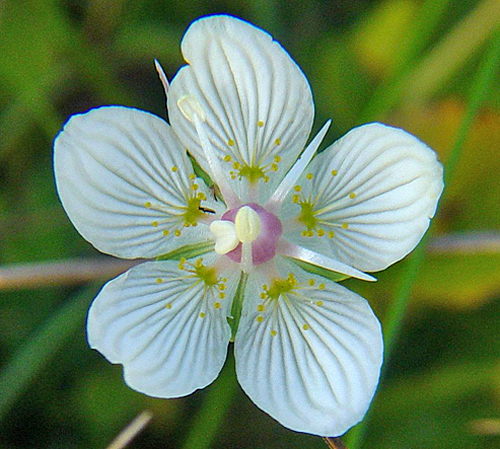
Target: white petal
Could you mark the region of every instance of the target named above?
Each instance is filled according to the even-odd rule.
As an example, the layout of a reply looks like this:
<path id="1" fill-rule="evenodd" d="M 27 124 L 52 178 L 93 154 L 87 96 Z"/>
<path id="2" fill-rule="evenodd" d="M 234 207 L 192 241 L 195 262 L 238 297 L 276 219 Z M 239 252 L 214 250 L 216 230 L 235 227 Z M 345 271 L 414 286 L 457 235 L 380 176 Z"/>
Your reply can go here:
<path id="1" fill-rule="evenodd" d="M 383 344 L 380 324 L 367 303 L 363 298 L 333 282 L 304 272 L 296 267 L 292 271 L 298 282 L 295 289 L 276 299 L 260 301 L 258 296 L 264 292 L 262 285 L 265 281 L 270 288 L 272 284 L 262 278 L 253 277 L 253 284 L 249 281 L 249 287 L 235 340 L 235 355 L 237 376 L 242 388 L 257 405 L 285 426 L 294 430 L 324 436 L 339 436 L 362 419 L 373 397 L 378 381 L 382 359 Z"/>
<path id="2" fill-rule="evenodd" d="M 184 36 L 181 47 L 184 58 L 189 65 L 181 68 L 171 83 L 167 104 L 171 123 L 175 133 L 204 169 L 210 173 L 194 126 L 179 110 L 178 101 L 187 96 L 193 97 L 199 102 L 211 133 L 210 138 L 227 172 L 233 171 L 236 178 L 234 183 L 240 196 L 248 194 L 246 182 L 238 182 L 239 168 L 233 169 L 233 163 L 263 168 L 270 179 L 266 186 L 272 192 L 304 147 L 312 125 L 314 108 L 309 84 L 299 68 L 282 47 L 265 32 L 245 22 L 230 16 L 211 16 L 194 22 Z M 230 161 L 223 161 L 223 156 L 232 156 Z M 272 163 L 277 164 L 277 172 L 272 169 Z"/>
<path id="3" fill-rule="evenodd" d="M 110 362 L 123 364 L 125 381 L 133 389 L 154 397 L 176 397 L 186 395 L 209 384 L 216 378 L 224 363 L 231 332 L 226 318 L 230 310 L 230 302 L 238 280 L 237 276 L 231 276 L 226 284 L 225 299 L 219 299 L 220 290 L 216 288 L 204 290 L 204 282 L 196 283 L 196 278 L 187 277 L 190 273 L 179 269 L 175 261 L 142 263 L 106 284 L 93 303 L 89 312 L 87 327 L 89 344 L 103 354 Z"/>
<path id="4" fill-rule="evenodd" d="M 286 237 L 295 243 L 326 255 L 363 271 L 379 271 L 404 257 L 416 246 L 427 229 L 436 209 L 443 186 L 443 170 L 434 151 L 416 138 L 402 130 L 375 123 L 355 128 L 322 153 L 317 156 L 299 182 L 301 192 L 292 192 L 281 217 L 284 222 L 299 224 L 293 232 L 289 232 Z M 307 227 L 290 218 L 299 216 L 302 207 L 293 201 L 293 195 L 302 200 L 311 197 L 318 226 L 310 237 L 301 235 Z M 324 235 L 317 236 L 319 228 Z"/>
<path id="5" fill-rule="evenodd" d="M 57 189 L 66 212 L 79 232 L 101 251 L 124 258 L 153 257 L 166 253 L 188 242 L 193 243 L 211 237 L 207 227 L 183 228 L 188 198 L 203 192 L 208 201 L 202 201 L 202 206 L 212 209 L 220 208 L 215 201 L 211 201 L 209 192 L 201 179 L 188 179 L 193 170 L 185 152 L 172 134 L 170 126 L 160 118 L 146 112 L 124 107 L 103 107 L 72 117 L 55 140 L 54 149 L 54 161 Z M 174 231 L 182 228 L 181 237 L 176 237 Z M 199 187 L 193 191 L 193 183 Z"/>

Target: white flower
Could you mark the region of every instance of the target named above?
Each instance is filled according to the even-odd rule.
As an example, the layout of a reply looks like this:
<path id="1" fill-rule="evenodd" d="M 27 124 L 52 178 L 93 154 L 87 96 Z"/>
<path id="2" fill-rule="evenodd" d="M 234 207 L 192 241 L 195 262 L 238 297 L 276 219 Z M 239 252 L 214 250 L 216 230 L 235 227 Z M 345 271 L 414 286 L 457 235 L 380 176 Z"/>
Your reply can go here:
<path id="1" fill-rule="evenodd" d="M 311 130 L 314 108 L 309 84 L 299 68 L 279 44 L 260 29 L 230 16 L 213 16 L 194 21 L 181 42 L 185 62 L 169 86 L 163 74 L 170 125 L 160 118 L 132 108 L 106 106 L 71 118 L 55 141 L 54 159 L 57 187 L 63 206 L 78 231 L 99 250 L 122 258 L 151 258 L 106 284 L 91 306 L 88 321 L 88 342 L 111 362 L 123 364 L 126 384 L 148 395 L 167 398 L 184 396 L 211 383 L 220 372 L 233 336 L 237 377 L 243 389 L 256 404 L 285 426 L 298 431 L 327 436 L 338 436 L 362 419 L 375 392 L 382 361 L 383 346 L 380 324 L 365 300 L 331 280 L 334 273 L 373 281 L 364 271 L 379 271 L 404 257 L 415 247 L 427 229 L 443 187 L 442 168 L 433 151 L 406 132 L 376 123 L 356 128 L 312 159 L 328 128 L 328 122 L 301 154 Z M 217 186 L 214 193 L 194 172 L 186 149 Z M 165 259 L 185 255 L 179 260 Z"/>

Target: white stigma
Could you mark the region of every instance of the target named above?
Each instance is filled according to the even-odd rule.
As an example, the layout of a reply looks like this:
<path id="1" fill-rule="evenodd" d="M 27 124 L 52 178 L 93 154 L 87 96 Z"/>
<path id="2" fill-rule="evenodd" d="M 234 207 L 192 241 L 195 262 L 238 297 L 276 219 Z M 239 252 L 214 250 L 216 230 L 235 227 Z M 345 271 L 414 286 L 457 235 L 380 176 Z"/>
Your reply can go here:
<path id="1" fill-rule="evenodd" d="M 244 206 L 237 212 L 235 219 L 235 226 L 236 234 L 239 240 L 243 243 L 251 243 L 259 236 L 261 227 L 260 219 L 256 211 L 251 208 L 252 207 Z"/>
<path id="2" fill-rule="evenodd" d="M 215 245 L 214 249 L 217 254 L 226 254 L 236 248 L 240 242 L 244 244 L 250 244 L 259 236 L 261 228 L 261 223 L 257 212 L 248 206 L 244 206 L 237 212 L 234 223 L 227 220 L 219 220 L 213 221 L 210 225 L 210 230 L 214 236 Z"/>

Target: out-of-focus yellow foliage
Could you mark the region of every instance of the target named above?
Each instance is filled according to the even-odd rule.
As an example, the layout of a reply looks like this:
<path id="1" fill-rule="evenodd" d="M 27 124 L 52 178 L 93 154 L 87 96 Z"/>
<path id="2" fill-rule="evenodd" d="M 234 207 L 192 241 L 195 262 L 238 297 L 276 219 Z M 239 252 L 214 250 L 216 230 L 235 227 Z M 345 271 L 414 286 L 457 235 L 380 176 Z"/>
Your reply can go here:
<path id="1" fill-rule="evenodd" d="M 462 310 L 479 308 L 500 293 L 500 254 L 438 254 L 431 252 L 426 257 L 425 261 L 417 277 L 412 293 L 411 306 L 413 310 L 432 308 L 439 308 L 451 310 Z M 364 297 L 368 298 L 383 317 L 383 311 L 394 298 L 394 293 L 399 284 L 404 268 L 403 263 L 390 268 L 387 272 L 376 273 L 378 283 L 368 285 L 353 281 L 348 282 L 356 284 L 353 288 Z"/>
<path id="2" fill-rule="evenodd" d="M 351 47 L 361 64 L 376 76 L 383 77 L 390 75 L 398 61 L 396 57 L 397 52 L 418 9 L 418 3 L 408 0 L 388 0 L 381 3 L 362 19 L 358 22 L 351 39 Z"/>

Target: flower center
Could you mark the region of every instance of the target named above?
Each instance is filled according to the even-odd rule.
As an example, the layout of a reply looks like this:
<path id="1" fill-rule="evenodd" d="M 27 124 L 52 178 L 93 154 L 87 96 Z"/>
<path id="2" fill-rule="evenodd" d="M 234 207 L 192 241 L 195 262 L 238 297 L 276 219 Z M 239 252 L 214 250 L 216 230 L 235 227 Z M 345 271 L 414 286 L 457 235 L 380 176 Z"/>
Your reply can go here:
<path id="1" fill-rule="evenodd" d="M 220 254 L 224 254 L 232 260 L 239 263 L 242 261 L 242 250 L 243 244 L 251 244 L 252 265 L 259 265 L 275 257 L 277 241 L 282 234 L 282 226 L 280 220 L 274 215 L 258 204 L 253 203 L 249 203 L 240 207 L 228 210 L 222 215 L 221 220 L 214 221 L 210 227 L 215 239 L 215 251 Z"/>

